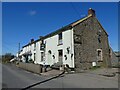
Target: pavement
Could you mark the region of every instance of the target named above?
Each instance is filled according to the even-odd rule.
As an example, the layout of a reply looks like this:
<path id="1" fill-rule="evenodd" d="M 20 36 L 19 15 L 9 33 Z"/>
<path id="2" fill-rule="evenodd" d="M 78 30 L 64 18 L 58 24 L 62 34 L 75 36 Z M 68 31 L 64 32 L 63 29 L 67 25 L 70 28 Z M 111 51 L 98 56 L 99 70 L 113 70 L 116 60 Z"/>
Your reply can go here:
<path id="1" fill-rule="evenodd" d="M 95 72 L 94 70 L 91 74 L 90 72 L 85 73 L 69 74 L 65 74 L 61 77 L 53 79 L 49 81 L 45 82 L 41 84 L 38 84 L 35 86 L 31 88 L 118 88 L 118 81 L 117 77 L 107 77 L 100 75 L 96 74 L 100 71 L 102 72 L 102 70 L 100 70 L 94 74 Z M 2 65 L 2 79 L 3 77 L 2 82 L 3 88 L 24 88 L 30 85 L 32 85 L 42 81 L 48 79 L 54 75 L 56 75 L 56 70 L 45 73 L 42 73 L 42 75 L 38 75 L 21 69 L 16 67 L 13 65 Z M 57 74 L 60 73 L 62 72 L 57 72 Z"/>
<path id="2" fill-rule="evenodd" d="M 90 70 L 86 71 L 88 70 L 84 71 L 81 71 L 81 73 L 86 73 L 95 75 L 99 75 L 107 77 L 112 77 L 116 79 L 118 79 L 118 75 L 120 74 L 120 70 L 117 69 L 119 68 L 99 68 L 95 70 Z M 50 70 L 50 71 L 42 73 L 41 74 L 41 75 L 46 76 L 54 76 L 59 74 L 63 72 L 59 70 Z M 71 72 L 71 74 L 73 73 L 75 72 Z"/>
<path id="3" fill-rule="evenodd" d="M 40 74 L 43 76 L 49 76 L 47 77 L 55 76 L 63 72 L 64 71 L 56 70 L 50 70 L 50 71 L 42 73 Z"/>
<path id="4" fill-rule="evenodd" d="M 120 75 L 120 70 L 117 68 L 99 68 L 96 70 L 92 70 L 85 72 L 88 73 L 95 74 L 96 75 L 100 75 L 108 77 L 117 77 L 118 78 L 119 73 Z"/>

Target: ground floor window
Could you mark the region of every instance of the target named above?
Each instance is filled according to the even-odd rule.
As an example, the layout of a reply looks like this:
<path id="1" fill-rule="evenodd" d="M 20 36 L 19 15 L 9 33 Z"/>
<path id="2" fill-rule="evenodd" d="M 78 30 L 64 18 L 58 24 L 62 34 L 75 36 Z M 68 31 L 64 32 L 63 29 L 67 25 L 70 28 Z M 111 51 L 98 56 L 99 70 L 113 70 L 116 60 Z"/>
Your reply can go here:
<path id="1" fill-rule="evenodd" d="M 36 52 L 35 54 L 34 52 L 34 62 L 35 60 Z"/>
<path id="2" fill-rule="evenodd" d="M 44 52 L 41 52 L 41 61 L 43 61 L 44 57 Z"/>
<path id="3" fill-rule="evenodd" d="M 103 60 L 102 57 L 102 49 L 97 49 L 97 59 L 98 61 L 102 61 Z"/>

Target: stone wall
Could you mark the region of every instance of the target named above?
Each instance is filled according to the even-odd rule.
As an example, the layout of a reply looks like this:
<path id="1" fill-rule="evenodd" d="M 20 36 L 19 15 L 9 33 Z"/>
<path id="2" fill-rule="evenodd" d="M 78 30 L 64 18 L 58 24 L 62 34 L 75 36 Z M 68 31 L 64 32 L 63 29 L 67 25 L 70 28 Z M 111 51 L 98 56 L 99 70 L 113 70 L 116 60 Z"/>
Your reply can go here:
<path id="1" fill-rule="evenodd" d="M 74 55 L 75 61 L 75 67 L 77 71 L 78 69 L 78 71 L 82 69 L 88 69 L 92 67 L 92 62 L 96 62 L 97 64 L 98 65 L 103 66 L 107 67 L 105 66 L 110 66 L 111 64 L 109 60 L 110 60 L 109 57 L 109 51 L 108 36 L 107 34 L 100 25 L 97 20 L 96 17 L 90 17 L 90 18 L 77 25 L 73 28 L 74 32 L 74 49 L 75 57 Z M 102 50 L 102 54 L 103 60 L 99 61 L 98 60 L 97 56 L 98 54 L 97 49 L 101 49 Z M 100 42 L 98 39 L 100 33 Z"/>
<path id="2" fill-rule="evenodd" d="M 38 64 L 27 63 L 19 62 L 18 68 L 19 67 L 25 70 L 35 73 L 39 74 L 42 73 L 42 66 Z"/>
<path id="3" fill-rule="evenodd" d="M 113 52 L 112 48 L 110 48 L 110 57 L 112 66 L 118 66 L 119 63 L 118 58 L 114 51 Z"/>

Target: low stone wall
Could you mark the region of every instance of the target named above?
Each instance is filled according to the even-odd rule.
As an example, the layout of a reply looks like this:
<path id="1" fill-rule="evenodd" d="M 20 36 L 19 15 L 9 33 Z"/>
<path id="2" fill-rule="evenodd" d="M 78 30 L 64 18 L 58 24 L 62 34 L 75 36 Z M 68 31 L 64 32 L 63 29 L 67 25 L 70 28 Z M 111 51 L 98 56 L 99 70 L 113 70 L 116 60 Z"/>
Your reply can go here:
<path id="1" fill-rule="evenodd" d="M 19 62 L 19 63 L 18 67 L 26 70 L 31 72 L 39 74 L 42 73 L 42 66 L 38 64 L 27 63 Z"/>

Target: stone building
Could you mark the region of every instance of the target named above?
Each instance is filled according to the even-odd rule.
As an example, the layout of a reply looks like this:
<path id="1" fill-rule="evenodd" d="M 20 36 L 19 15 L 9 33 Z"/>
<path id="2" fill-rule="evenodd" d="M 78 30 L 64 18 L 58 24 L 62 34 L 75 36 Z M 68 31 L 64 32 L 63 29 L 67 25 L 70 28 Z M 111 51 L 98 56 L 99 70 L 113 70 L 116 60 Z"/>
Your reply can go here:
<path id="1" fill-rule="evenodd" d="M 79 23 L 79 20 L 77 24 L 77 21 L 76 24 L 73 24 L 74 32 L 74 46 L 75 58 L 74 62 L 75 60 L 75 68 L 81 69 L 80 68 L 84 69 L 88 69 L 91 68 L 93 62 L 94 64 L 94 61 L 97 65 L 102 66 L 106 66 L 104 67 L 108 66 L 107 67 L 111 65 L 111 63 L 109 55 L 110 54 L 109 52 L 109 48 L 108 35 L 100 23 L 97 19 L 95 13 L 95 11 L 91 9 L 89 9 L 88 14 L 88 15 L 92 15 L 90 17 L 86 19 Z"/>
<path id="2" fill-rule="evenodd" d="M 23 51 L 22 49 L 21 56 L 25 59 L 24 55 L 28 55 L 27 54 L 32 57 L 33 59 L 35 64 L 39 64 L 51 66 L 56 65 L 60 66 L 62 65 L 66 65 L 66 64 L 71 68 L 76 69 L 74 70 L 79 71 L 83 69 L 89 69 L 94 66 L 100 66 L 107 67 L 111 66 L 110 52 L 110 48 L 108 40 L 108 35 L 96 17 L 95 11 L 94 10 L 90 8 L 88 11 L 88 15 L 87 16 L 68 25 L 60 29 L 45 36 L 40 37 L 38 40 L 34 41 L 30 44 L 23 46 Z M 32 52 L 31 55 L 28 54 L 28 52 Z M 32 50 L 31 48 L 32 46 Z"/>

